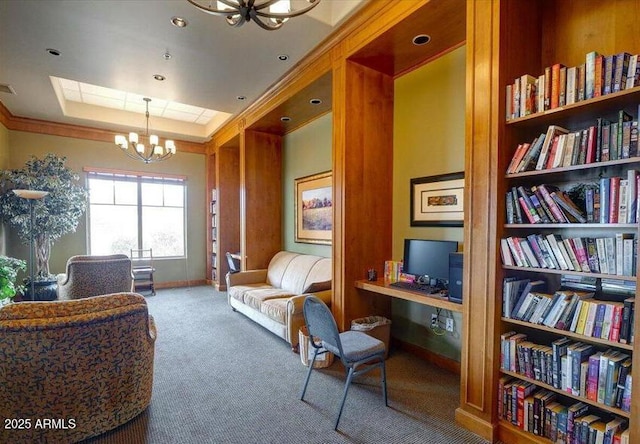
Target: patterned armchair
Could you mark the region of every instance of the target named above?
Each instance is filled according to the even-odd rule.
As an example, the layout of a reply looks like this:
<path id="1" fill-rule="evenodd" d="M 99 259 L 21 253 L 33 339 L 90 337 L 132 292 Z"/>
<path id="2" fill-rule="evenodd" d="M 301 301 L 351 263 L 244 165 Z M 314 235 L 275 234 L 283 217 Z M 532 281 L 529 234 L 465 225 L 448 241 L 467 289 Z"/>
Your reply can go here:
<path id="1" fill-rule="evenodd" d="M 63 300 L 75 299 L 107 294 L 132 291 L 131 259 L 123 253 L 105 256 L 87 256 L 81 255 L 73 256 L 67 261 L 65 274 L 58 275 L 58 299 Z"/>
<path id="2" fill-rule="evenodd" d="M 156 333 L 153 318 L 149 315 L 144 297 L 134 293 L 119 293 L 69 301 L 29 302 L 10 304 L 0 309 L 0 415 L 3 421 L 0 431 L 0 443 L 72 443 L 103 433 L 129 421 L 147 408 L 151 400 L 153 376 L 154 348 Z M 16 419 L 15 428 L 19 425 L 18 420 L 29 420 L 30 424 L 22 423 L 23 429 L 19 430 L 6 427 L 5 419 Z M 57 420 L 56 426 L 38 427 L 38 420 Z"/>

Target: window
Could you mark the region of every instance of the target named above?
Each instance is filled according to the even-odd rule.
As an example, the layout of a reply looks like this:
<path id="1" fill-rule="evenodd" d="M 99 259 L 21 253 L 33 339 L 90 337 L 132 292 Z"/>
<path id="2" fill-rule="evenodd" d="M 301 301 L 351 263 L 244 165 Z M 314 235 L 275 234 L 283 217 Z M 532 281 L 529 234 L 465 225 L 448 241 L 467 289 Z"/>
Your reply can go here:
<path id="1" fill-rule="evenodd" d="M 89 254 L 101 255 L 121 253 L 129 255 L 131 249 L 145 249 L 152 248 L 154 257 L 185 257 L 185 213 L 184 208 L 186 187 L 184 178 L 150 176 L 132 173 L 120 173 L 88 171 L 89 199 Z"/>

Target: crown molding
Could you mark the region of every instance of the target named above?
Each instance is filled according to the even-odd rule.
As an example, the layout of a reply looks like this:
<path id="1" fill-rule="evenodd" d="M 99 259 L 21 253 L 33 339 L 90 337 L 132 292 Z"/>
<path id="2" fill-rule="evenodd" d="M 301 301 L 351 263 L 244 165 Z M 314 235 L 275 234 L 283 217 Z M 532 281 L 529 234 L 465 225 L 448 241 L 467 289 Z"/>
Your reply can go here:
<path id="1" fill-rule="evenodd" d="M 113 143 L 116 132 L 92 127 L 60 123 L 36 119 L 14 116 L 0 100 L 0 122 L 8 129 L 14 131 L 19 131 L 73 138 Z M 205 154 L 205 144 L 181 140 L 175 140 L 178 147 L 178 152 L 182 152 L 196 154 Z"/>

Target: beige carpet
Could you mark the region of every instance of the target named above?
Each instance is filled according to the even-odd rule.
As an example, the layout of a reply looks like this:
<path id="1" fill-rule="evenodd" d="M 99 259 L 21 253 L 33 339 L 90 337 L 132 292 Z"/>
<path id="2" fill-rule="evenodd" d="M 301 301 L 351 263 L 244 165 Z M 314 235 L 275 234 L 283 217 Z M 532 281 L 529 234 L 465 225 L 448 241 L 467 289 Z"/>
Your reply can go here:
<path id="1" fill-rule="evenodd" d="M 332 430 L 342 394 L 344 379 L 343 367 L 336 361 L 330 368 L 312 373 L 304 403 L 298 399 L 306 370 L 298 355 L 292 353 L 287 343 L 227 306 L 225 294 L 216 292 L 210 286 L 187 289 L 161 290 L 157 295 L 147 297 L 150 311 L 156 321 L 158 333 L 156 349 L 154 391 L 150 408 L 136 419 L 113 431 L 87 441 L 92 444 L 261 443 L 426 443 L 432 444 L 471 443 L 486 444 L 485 440 L 457 426 L 454 421 L 454 411 L 460 401 L 458 377 L 432 366 L 405 352 L 392 350 L 387 365 L 389 408 L 383 404 L 377 371 L 363 376 L 351 387 L 338 431 Z"/>

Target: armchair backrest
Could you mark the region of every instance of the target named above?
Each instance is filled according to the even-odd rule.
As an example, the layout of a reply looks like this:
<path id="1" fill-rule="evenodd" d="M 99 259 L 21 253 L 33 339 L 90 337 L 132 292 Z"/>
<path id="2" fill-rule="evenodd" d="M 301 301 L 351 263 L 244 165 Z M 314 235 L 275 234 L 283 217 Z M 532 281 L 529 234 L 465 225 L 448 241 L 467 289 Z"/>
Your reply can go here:
<path id="1" fill-rule="evenodd" d="M 0 309 L 0 374 L 0 418 L 31 417 L 75 418 L 75 429 L 33 429 L 21 431 L 0 431 L 0 442 L 76 442 L 117 427 L 141 413 L 150 403 L 152 390 L 155 328 L 144 298 L 131 292 L 76 300 L 45 302 L 27 302 L 11 304 Z M 2 433 L 20 433 L 6 437 Z"/>
<path id="2" fill-rule="evenodd" d="M 66 274 L 59 277 L 58 282 L 58 299 L 75 299 L 107 294 L 132 291 L 131 259 L 127 255 L 121 254 L 102 256 L 89 256 L 81 255 L 72 257 L 67 261 Z"/>

